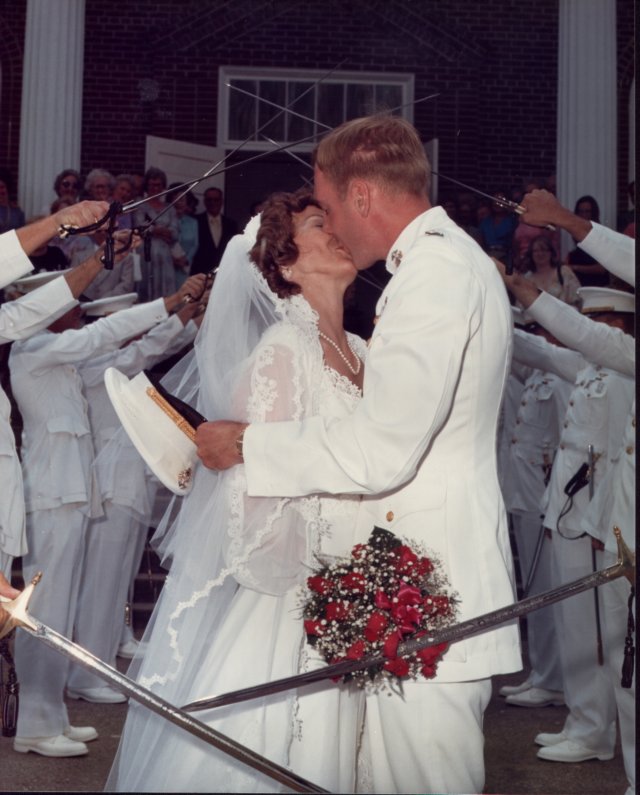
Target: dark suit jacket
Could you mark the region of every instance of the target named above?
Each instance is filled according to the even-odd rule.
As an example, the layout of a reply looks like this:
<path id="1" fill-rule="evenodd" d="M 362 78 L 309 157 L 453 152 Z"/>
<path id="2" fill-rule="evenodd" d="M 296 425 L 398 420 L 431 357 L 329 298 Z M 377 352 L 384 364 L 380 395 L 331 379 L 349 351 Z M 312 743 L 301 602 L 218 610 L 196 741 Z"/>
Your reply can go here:
<path id="1" fill-rule="evenodd" d="M 221 214 L 222 230 L 219 246 L 215 245 L 210 230 L 206 211 L 195 216 L 198 226 L 198 245 L 190 271 L 191 274 L 206 273 L 219 265 L 223 253 L 229 240 L 238 233 L 237 222 Z"/>

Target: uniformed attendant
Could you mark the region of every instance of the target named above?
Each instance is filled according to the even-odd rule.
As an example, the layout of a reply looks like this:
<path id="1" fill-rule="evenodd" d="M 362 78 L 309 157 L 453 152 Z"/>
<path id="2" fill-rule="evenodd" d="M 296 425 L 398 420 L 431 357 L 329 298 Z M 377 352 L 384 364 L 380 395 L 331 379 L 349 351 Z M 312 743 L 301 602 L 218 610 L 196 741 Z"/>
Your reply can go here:
<path id="1" fill-rule="evenodd" d="M 608 361 L 620 369 L 615 370 L 591 363 L 577 374 L 545 503 L 545 525 L 556 531 L 553 537 L 553 559 L 558 582 L 573 580 L 592 569 L 591 537 L 584 534 L 582 523 L 590 507 L 589 488 L 587 482 L 570 498 L 563 492 L 569 481 L 588 460 L 588 446 L 593 445 L 595 464 L 592 475 L 596 488 L 606 479 L 611 460 L 622 444 L 625 420 L 631 408 L 634 386 L 633 379 L 621 373 L 632 373 L 633 349 L 631 337 L 619 328 L 608 328 L 559 309 L 553 297 L 536 292 L 527 294 L 519 277 L 505 277 L 508 286 L 533 316 L 545 324 L 561 341 L 572 341 L 595 362 Z M 540 733 L 535 741 L 543 746 L 537 756 L 551 761 L 576 762 L 592 758 L 603 760 L 612 758 L 615 739 L 615 705 L 611 680 L 606 669 L 597 662 L 594 596 L 585 593 L 556 605 L 566 698 L 570 713 L 561 733 Z M 583 312 L 610 325 L 628 324 L 633 312 L 633 295 L 608 289 L 583 288 Z M 542 357 L 557 358 L 550 345 Z M 597 566 L 603 565 L 602 552 L 596 552 Z"/>
<path id="2" fill-rule="evenodd" d="M 118 347 L 121 342 L 139 334 L 166 317 L 182 300 L 182 293 L 170 297 L 124 311 L 81 328 L 81 308 L 75 307 L 38 334 L 14 344 L 9 361 L 13 391 L 24 421 L 22 456 L 29 551 L 23 558 L 23 574 L 28 581 L 38 571 L 44 571 L 43 580 L 32 600 L 33 615 L 69 638 L 73 631 L 88 518 L 102 512 L 91 470 L 93 450 L 86 404 L 76 364 L 97 353 Z M 88 753 L 85 742 L 98 736 L 92 726 L 77 730 L 70 726 L 63 695 L 69 664 L 65 658 L 22 633 L 16 639 L 16 666 L 21 684 L 21 700 L 14 749 L 20 752 L 32 751 L 47 756 L 75 756 Z"/>
<path id="3" fill-rule="evenodd" d="M 104 515 L 91 519 L 88 526 L 75 628 L 75 641 L 96 656 L 114 667 L 121 634 L 131 570 L 135 563 L 140 564 L 139 538 L 146 539 L 150 509 L 147 497 L 148 486 L 143 460 L 132 449 L 132 455 L 124 457 L 110 473 L 111 479 L 101 478 L 98 469 L 97 478 Z M 120 423 L 109 399 L 104 382 L 104 371 L 113 366 L 131 377 L 180 350 L 194 340 L 198 327 L 191 319 L 198 310 L 198 303 L 193 301 L 125 347 L 82 361 L 78 366 L 89 410 L 89 418 L 96 457 L 119 430 Z M 124 695 L 105 685 L 102 679 L 79 665 L 73 665 L 66 685 L 70 696 L 98 703 L 117 703 L 127 700 Z M 200 294 L 205 276 L 190 277 L 188 289 Z M 104 315 L 105 305 L 96 300 L 97 308 L 90 310 Z"/>
<path id="4" fill-rule="evenodd" d="M 535 595 L 551 588 L 550 570 L 551 550 L 551 535 L 544 532 L 540 505 L 551 471 L 558 444 L 572 384 L 554 373 L 534 369 L 525 381 L 509 443 L 509 456 L 505 473 L 505 504 L 510 513 L 517 547 L 523 584 L 529 583 L 528 594 Z M 507 703 L 518 706 L 533 707 L 564 704 L 562 675 L 552 607 L 532 612 L 527 618 L 528 653 L 531 670 L 526 680 L 519 685 L 502 687 L 500 693 L 506 696 Z M 521 311 L 513 308 L 516 323 L 525 327 L 527 332 L 544 336 L 544 330 L 536 324 L 525 324 Z"/>

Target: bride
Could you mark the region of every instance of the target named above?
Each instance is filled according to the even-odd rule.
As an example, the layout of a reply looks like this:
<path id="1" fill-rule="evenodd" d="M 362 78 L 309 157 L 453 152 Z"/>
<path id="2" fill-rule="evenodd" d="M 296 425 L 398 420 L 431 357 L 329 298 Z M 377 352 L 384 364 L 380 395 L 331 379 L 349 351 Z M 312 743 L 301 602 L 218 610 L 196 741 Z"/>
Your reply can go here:
<path id="1" fill-rule="evenodd" d="M 290 675 L 323 664 L 305 644 L 299 591 L 319 555 L 345 555 L 351 548 L 359 497 L 319 496 L 291 499 L 247 498 L 243 465 L 218 475 L 202 466 L 196 470 L 192 492 L 184 498 L 175 522 L 163 541 L 163 550 L 172 560 L 170 572 L 145 635 L 148 647 L 129 672 L 142 684 L 176 705 Z M 246 422 L 282 421 L 316 415 L 343 416 L 354 408 L 361 394 L 365 344 L 343 330 L 343 297 L 357 273 L 349 253 L 324 231 L 324 214 L 308 192 L 273 195 L 257 218 L 228 245 L 196 344 L 194 369 L 184 375 L 180 392 L 185 398 L 197 370 L 199 411 L 210 419 L 230 416 Z M 322 787 L 339 792 L 354 792 L 358 742 L 364 706 L 363 694 L 341 685 L 321 683 L 307 688 L 196 714 L 213 728 Z M 107 789 L 121 791 L 278 792 L 282 785 L 192 737 L 137 704 L 131 704 Z"/>

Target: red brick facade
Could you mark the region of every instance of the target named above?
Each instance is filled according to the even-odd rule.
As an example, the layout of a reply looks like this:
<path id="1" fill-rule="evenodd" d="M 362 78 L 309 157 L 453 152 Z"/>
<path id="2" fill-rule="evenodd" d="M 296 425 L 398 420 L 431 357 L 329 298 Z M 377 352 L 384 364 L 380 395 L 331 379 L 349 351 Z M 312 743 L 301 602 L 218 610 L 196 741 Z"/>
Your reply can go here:
<path id="1" fill-rule="evenodd" d="M 86 0 L 85 78 L 83 108 L 82 171 L 101 165 L 116 173 L 144 168 L 145 134 L 216 145 L 218 66 L 223 65 L 300 68 L 328 70 L 346 58 L 342 69 L 415 73 L 415 98 L 438 92 L 438 98 L 415 106 L 415 123 L 424 139 L 439 138 L 439 171 L 492 192 L 533 176 L 543 177 L 555 171 L 557 35 L 558 0 L 525 3 L 513 0 L 330 0 L 320 3 L 303 3 L 295 0 L 142 0 L 114 5 L 110 0 Z M 2 71 L 0 131 L 0 164 L 17 170 L 21 68 L 25 0 L 0 0 L 0 60 Z M 627 102 L 633 67 L 633 0 L 617 0 L 619 67 L 619 178 L 621 207 L 626 200 Z M 160 93 L 155 101 L 143 100 L 140 81 L 155 80 Z M 239 187 L 240 174 L 228 177 L 228 190 Z M 274 160 L 292 165 L 286 155 Z"/>

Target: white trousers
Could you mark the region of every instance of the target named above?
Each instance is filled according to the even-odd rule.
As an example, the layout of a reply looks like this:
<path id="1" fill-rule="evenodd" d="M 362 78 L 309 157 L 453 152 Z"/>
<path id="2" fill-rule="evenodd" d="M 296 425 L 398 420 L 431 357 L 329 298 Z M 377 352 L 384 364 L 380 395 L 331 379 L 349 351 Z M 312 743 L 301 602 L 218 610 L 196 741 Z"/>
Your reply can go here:
<path id="1" fill-rule="evenodd" d="M 531 672 L 528 678 L 534 687 L 557 691 L 563 691 L 562 673 L 552 605 L 527 614 L 527 644 Z M 523 584 L 527 581 L 534 559 L 536 547 L 542 529 L 542 522 L 539 512 L 511 513 Z M 543 536 L 541 551 L 529 591 L 531 596 L 541 593 L 551 588 L 551 540 Z"/>
<path id="2" fill-rule="evenodd" d="M 563 730 L 571 740 L 577 741 L 600 753 L 611 753 L 614 749 L 616 733 L 615 722 L 616 710 L 612 683 L 606 667 L 598 665 L 597 652 L 594 590 L 589 590 L 553 605 L 563 676 L 565 702 L 570 711 Z M 555 586 L 569 582 L 590 573 L 592 569 L 591 541 L 589 537 L 567 540 L 554 531 L 552 535 L 552 574 Z M 596 552 L 596 566 L 602 569 L 603 561 L 602 552 Z M 601 620 L 603 613 L 601 589 L 597 589 L 600 608 Z"/>
<path id="3" fill-rule="evenodd" d="M 139 523 L 129 512 L 110 502 L 104 502 L 105 515 L 89 523 L 75 627 L 75 641 L 105 662 L 115 667 L 117 650 L 120 642 L 133 558 L 137 548 Z M 68 684 L 72 689 L 104 687 L 105 681 L 81 666 L 72 664 Z"/>
<path id="4" fill-rule="evenodd" d="M 148 528 L 147 523 L 137 522 L 137 526 L 134 531 L 136 535 L 135 546 L 133 555 L 131 568 L 129 572 L 122 570 L 121 575 L 125 584 L 127 596 L 127 601 L 132 603 L 135 585 L 135 581 L 140 568 L 147 540 L 148 532 Z M 121 632 L 119 645 L 124 644 L 131 640 L 135 640 L 133 629 L 133 615 L 131 615 L 131 624 L 127 624 L 123 621 L 121 625 Z"/>
<path id="5" fill-rule="evenodd" d="M 624 577 L 600 587 L 605 657 L 605 661 L 614 691 L 620 729 L 622 754 L 630 791 L 635 793 L 635 741 L 636 737 L 635 704 L 637 668 L 634 672 L 633 684 L 631 688 L 621 688 L 621 673 L 624 655 L 624 643 L 627 631 L 628 605 L 630 585 Z M 608 567 L 615 564 L 616 558 L 611 552 L 604 552 L 604 565 Z M 634 636 L 633 641 L 637 651 L 637 637 Z M 634 619 L 636 617 L 634 604 Z"/>
<path id="6" fill-rule="evenodd" d="M 11 572 L 13 560 L 13 556 L 0 550 L 0 571 L 6 578 L 11 583 Z"/>
<path id="7" fill-rule="evenodd" d="M 43 572 L 42 582 L 36 587 L 29 609 L 36 618 L 67 637 L 72 636 L 82 569 L 87 517 L 73 506 L 62 506 L 54 509 L 34 512 L 27 515 L 27 528 L 29 551 L 22 559 L 24 579 L 26 583 L 39 571 Z M 69 723 L 64 697 L 64 689 L 70 664 L 68 658 L 20 631 L 16 636 L 15 647 L 16 670 L 20 684 L 20 699 L 17 732 L 18 737 L 36 737 L 61 734 Z"/>
<path id="8" fill-rule="evenodd" d="M 358 792 L 393 793 L 481 793 L 485 784 L 483 716 L 491 696 L 491 679 L 476 681 L 440 684 L 408 682 L 404 684 L 404 698 L 385 692 L 367 695 L 365 720 L 358 776 Z"/>

